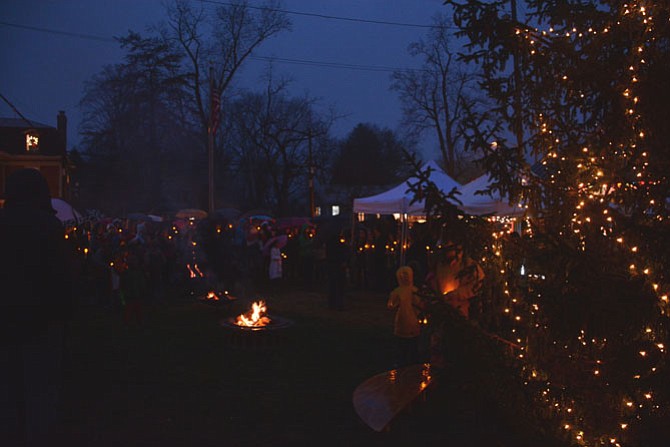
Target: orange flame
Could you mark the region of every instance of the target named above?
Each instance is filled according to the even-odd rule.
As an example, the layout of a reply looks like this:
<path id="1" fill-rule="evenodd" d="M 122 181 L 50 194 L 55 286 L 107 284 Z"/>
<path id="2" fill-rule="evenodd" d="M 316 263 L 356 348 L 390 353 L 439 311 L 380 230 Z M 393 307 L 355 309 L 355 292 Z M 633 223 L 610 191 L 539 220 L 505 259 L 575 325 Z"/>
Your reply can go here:
<path id="1" fill-rule="evenodd" d="M 245 314 L 240 314 L 237 318 L 235 323 L 240 326 L 253 327 L 261 327 L 265 326 L 271 322 L 270 318 L 265 315 L 267 310 L 267 308 L 263 300 L 256 302 L 252 303 L 252 309 Z"/>
<path id="2" fill-rule="evenodd" d="M 197 264 L 194 264 L 193 267 L 189 264 L 185 265 L 189 271 L 190 278 L 195 278 L 204 276 L 202 272 L 200 270 Z"/>

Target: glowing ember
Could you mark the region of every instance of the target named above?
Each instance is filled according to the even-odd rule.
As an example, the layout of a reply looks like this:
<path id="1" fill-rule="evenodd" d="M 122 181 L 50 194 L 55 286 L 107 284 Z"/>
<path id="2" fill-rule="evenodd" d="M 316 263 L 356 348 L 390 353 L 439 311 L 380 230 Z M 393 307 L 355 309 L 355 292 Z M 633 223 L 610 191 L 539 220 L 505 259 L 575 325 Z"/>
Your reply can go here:
<path id="1" fill-rule="evenodd" d="M 231 295 L 230 295 L 228 291 L 220 291 L 210 290 L 205 294 L 200 297 L 200 300 L 205 302 L 212 303 L 226 303 L 237 299 Z"/>
<path id="2" fill-rule="evenodd" d="M 255 327 L 262 327 L 267 325 L 271 322 L 270 318 L 266 316 L 267 308 L 263 300 L 256 302 L 252 303 L 252 309 L 248 312 L 246 314 L 242 314 L 238 316 L 235 322 L 238 326 Z"/>

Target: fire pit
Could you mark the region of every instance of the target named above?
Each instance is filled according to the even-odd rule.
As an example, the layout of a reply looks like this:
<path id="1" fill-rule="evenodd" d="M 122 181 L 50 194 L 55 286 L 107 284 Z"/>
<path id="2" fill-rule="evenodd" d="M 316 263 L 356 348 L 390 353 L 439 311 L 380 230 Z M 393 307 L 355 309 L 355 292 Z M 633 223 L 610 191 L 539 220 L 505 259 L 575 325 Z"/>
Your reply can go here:
<path id="1" fill-rule="evenodd" d="M 268 315 L 266 304 L 263 300 L 252 303 L 250 311 L 234 317 L 225 318 L 220 320 L 220 324 L 227 332 L 229 343 L 234 346 L 253 347 L 263 347 L 276 344 L 280 341 L 283 334 L 283 330 L 292 326 L 294 321 L 275 315 Z"/>

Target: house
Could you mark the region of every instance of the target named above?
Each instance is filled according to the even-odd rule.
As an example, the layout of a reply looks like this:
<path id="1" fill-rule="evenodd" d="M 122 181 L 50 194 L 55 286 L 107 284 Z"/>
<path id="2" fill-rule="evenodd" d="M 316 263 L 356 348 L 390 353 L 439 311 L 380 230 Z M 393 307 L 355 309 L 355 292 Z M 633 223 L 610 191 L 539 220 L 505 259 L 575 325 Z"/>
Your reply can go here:
<path id="1" fill-rule="evenodd" d="M 66 166 L 67 120 L 64 111 L 59 111 L 56 120 L 56 127 L 40 123 L 24 118 L 0 118 L 0 202 L 4 196 L 4 187 L 7 176 L 13 171 L 23 168 L 36 168 L 46 177 L 52 197 L 63 198 L 66 194 L 66 183 L 67 179 Z"/>

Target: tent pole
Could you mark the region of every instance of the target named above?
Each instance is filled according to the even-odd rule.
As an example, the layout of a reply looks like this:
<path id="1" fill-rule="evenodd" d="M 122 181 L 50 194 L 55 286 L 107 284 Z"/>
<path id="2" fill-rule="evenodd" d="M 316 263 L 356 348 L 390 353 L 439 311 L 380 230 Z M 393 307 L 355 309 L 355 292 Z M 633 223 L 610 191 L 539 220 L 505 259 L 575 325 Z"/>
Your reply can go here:
<path id="1" fill-rule="evenodd" d="M 354 239 L 355 231 L 355 227 L 357 219 L 357 214 L 352 211 L 352 220 L 350 236 L 350 251 L 355 254 Z"/>
<path id="2" fill-rule="evenodd" d="M 405 253 L 408 234 L 407 223 L 408 217 L 406 213 L 401 213 L 401 236 L 400 240 L 401 244 L 400 251 L 400 259 L 399 261 L 401 266 L 405 265 Z"/>

